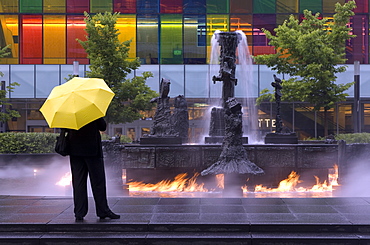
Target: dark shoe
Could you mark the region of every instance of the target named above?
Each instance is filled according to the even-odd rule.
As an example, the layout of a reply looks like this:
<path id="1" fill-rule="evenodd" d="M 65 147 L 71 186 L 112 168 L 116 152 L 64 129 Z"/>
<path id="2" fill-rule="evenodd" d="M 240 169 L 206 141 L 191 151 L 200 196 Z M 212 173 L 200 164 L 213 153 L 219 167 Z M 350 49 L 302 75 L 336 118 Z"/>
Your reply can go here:
<path id="1" fill-rule="evenodd" d="M 110 212 L 103 216 L 99 216 L 101 220 L 102 219 L 108 218 L 113 219 L 120 219 L 120 215 L 118 215 L 114 213 L 111 211 Z"/>
<path id="2" fill-rule="evenodd" d="M 81 222 L 85 219 L 84 218 L 80 216 L 76 216 L 75 219 L 76 222 Z"/>

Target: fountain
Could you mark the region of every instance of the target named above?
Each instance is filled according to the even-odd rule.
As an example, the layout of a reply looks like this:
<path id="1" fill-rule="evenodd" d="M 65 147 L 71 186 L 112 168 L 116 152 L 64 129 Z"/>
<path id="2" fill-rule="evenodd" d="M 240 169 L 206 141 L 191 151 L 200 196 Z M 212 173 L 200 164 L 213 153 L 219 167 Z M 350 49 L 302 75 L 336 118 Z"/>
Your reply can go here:
<path id="1" fill-rule="evenodd" d="M 338 146 L 334 145 L 268 144 L 245 144 L 249 140 L 243 137 L 242 106 L 235 97 L 235 86 L 245 85 L 250 79 L 245 64 L 250 63 L 250 56 L 246 53 L 247 48 L 245 35 L 240 31 L 236 32 L 216 32 L 212 41 L 221 47 L 214 49 L 220 51 L 218 70 L 212 77 L 213 83 L 222 82 L 222 94 L 219 105 L 212 107 L 209 137 L 205 140 L 207 144 L 183 144 L 185 134 L 181 135 L 180 131 L 185 132 L 188 125 L 179 123 L 177 128 L 176 122 L 184 122 L 187 118 L 186 100 L 179 95 L 177 103 L 175 99 L 175 112 L 171 114 L 168 95 L 170 87 L 170 80 L 162 79 L 160 90 L 160 97 L 152 99 L 157 103 L 157 111 L 155 116 L 151 134 L 140 139 L 140 144 L 121 145 L 117 144 L 106 144 L 106 160 L 117 165 L 117 179 L 121 174 L 118 169 L 126 169 L 127 179 L 135 181 L 152 182 L 173 178 L 181 173 L 202 173 L 203 180 L 213 182 L 214 176 L 220 173 L 224 174 L 226 189 L 230 187 L 232 194 L 240 196 L 241 188 L 247 181 L 246 174 L 249 174 L 248 186 L 262 184 L 271 187 L 275 186 L 292 171 L 302 173 L 309 169 L 310 171 L 309 178 L 315 175 L 322 179 L 327 179 L 329 169 L 338 163 Z M 254 105 L 247 105 L 249 118 L 253 114 Z M 253 123 L 248 122 L 248 133 L 253 132 Z M 282 85 L 276 77 L 275 85 L 277 89 Z M 211 65 L 211 74 L 215 66 Z M 218 52 L 212 51 L 214 57 Z M 174 118 L 181 117 L 180 121 Z M 253 121 L 257 124 L 257 118 Z M 277 95 L 281 93 L 277 90 Z"/>
<path id="2" fill-rule="evenodd" d="M 202 171 L 202 175 L 214 174 L 212 175 L 225 174 L 224 191 L 225 195 L 242 195 L 241 187 L 245 181 L 245 174 L 262 174 L 264 171 L 248 159 L 245 149 L 243 147 L 242 110 L 242 106 L 235 98 L 235 87 L 238 81 L 235 76 L 236 60 L 236 49 L 241 38 L 241 34 L 236 32 L 216 32 L 216 39 L 221 46 L 220 65 L 219 76 L 213 76 L 213 82 L 219 81 L 223 81 L 222 92 L 222 108 L 213 108 L 211 116 L 210 136 L 219 139 L 222 137 L 222 151 L 218 161 L 206 169 Z M 206 137 L 206 143 L 211 141 Z M 212 140 L 214 143 L 216 140 Z"/>

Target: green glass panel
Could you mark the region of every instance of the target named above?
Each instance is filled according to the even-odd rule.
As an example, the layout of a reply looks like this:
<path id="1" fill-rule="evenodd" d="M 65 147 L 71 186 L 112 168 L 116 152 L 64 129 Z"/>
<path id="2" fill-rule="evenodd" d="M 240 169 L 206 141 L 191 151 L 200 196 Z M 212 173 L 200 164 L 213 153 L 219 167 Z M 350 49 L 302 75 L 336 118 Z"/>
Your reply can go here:
<path id="1" fill-rule="evenodd" d="M 279 13 L 298 13 L 298 5 L 299 1 L 297 0 L 277 0 L 276 3 L 276 12 Z"/>
<path id="2" fill-rule="evenodd" d="M 229 0 L 207 0 L 207 13 L 229 13 Z"/>
<path id="3" fill-rule="evenodd" d="M 168 15 L 161 15 L 160 19 L 160 64 L 183 64 L 183 42 L 182 44 L 183 36 L 183 30 L 182 15 L 178 14 L 172 14 Z"/>
<path id="4" fill-rule="evenodd" d="M 44 13 L 65 13 L 66 11 L 66 7 L 65 0 L 44 0 L 44 2 L 43 9 Z"/>
<path id="5" fill-rule="evenodd" d="M 254 0 L 253 3 L 253 13 L 275 13 L 276 9 L 276 5 L 275 0 Z"/>
<path id="6" fill-rule="evenodd" d="M 90 3 L 90 9 L 91 13 L 97 13 L 112 12 L 113 10 L 112 0 L 91 0 Z"/>
<path id="7" fill-rule="evenodd" d="M 300 13 L 302 13 L 306 9 L 312 11 L 312 13 L 318 13 L 316 12 L 322 13 L 322 0 L 300 0 L 300 7 L 299 5 Z"/>
<path id="8" fill-rule="evenodd" d="M 159 49 L 158 40 L 158 15 L 148 15 L 142 14 L 144 15 L 137 15 L 137 44 L 136 42 L 137 50 L 137 56 L 140 58 L 141 64 L 158 64 L 158 54 L 159 56 L 158 47 Z"/>
<path id="9" fill-rule="evenodd" d="M 3 13 L 14 13 L 18 12 L 18 1 L 14 0 L 1 0 L 0 3 L 0 12 Z"/>
<path id="10" fill-rule="evenodd" d="M 206 38 L 207 34 L 206 29 L 206 15 L 184 15 L 184 60 L 186 64 L 206 64 Z"/>
<path id="11" fill-rule="evenodd" d="M 20 0 L 20 12 L 23 13 L 42 13 L 42 0 Z M 17 0 L 13 0 L 15 1 Z"/>

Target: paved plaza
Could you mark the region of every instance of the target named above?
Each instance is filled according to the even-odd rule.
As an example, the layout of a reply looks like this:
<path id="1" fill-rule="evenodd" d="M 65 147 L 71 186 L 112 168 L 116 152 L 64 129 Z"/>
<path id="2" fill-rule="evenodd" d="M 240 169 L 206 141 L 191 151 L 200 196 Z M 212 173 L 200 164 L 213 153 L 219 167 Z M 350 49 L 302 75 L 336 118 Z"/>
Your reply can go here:
<path id="1" fill-rule="evenodd" d="M 121 220 L 100 220 L 96 217 L 92 198 L 89 199 L 90 205 L 88 214 L 83 222 L 75 222 L 73 211 L 73 199 L 69 197 L 17 196 L 4 195 L 0 197 L 0 244 L 158 244 L 337 244 L 370 244 L 370 197 L 342 198 L 338 197 L 332 198 L 179 198 L 109 197 L 109 204 L 114 212 L 121 215 Z"/>

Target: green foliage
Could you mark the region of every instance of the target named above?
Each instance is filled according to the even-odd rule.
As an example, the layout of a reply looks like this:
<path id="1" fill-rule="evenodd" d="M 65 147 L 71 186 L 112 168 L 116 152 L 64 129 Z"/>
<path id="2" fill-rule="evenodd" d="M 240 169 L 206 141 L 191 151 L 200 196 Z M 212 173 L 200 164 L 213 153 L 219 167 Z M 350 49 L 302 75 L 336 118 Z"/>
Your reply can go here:
<path id="1" fill-rule="evenodd" d="M 335 139 L 338 140 L 342 140 L 346 141 L 347 144 L 360 143 L 370 143 L 370 133 L 352 133 L 350 134 L 339 134 L 335 136 Z"/>
<path id="2" fill-rule="evenodd" d="M 333 21 L 323 18 L 321 19 L 319 13 L 313 15 L 311 11 L 305 10 L 303 20 L 300 22 L 292 15 L 281 25 L 274 29 L 276 34 L 274 36 L 270 31 L 263 29 L 263 31 L 270 40 L 269 45 L 275 46 L 276 54 L 261 55 L 254 57 L 256 63 L 266 65 L 279 74 L 283 73 L 288 74 L 291 78 L 283 81 L 282 100 L 289 101 L 296 101 L 309 102 L 314 105 L 314 110 L 320 110 L 321 107 L 327 110 L 333 107 L 336 102 L 343 101 L 349 95 L 344 92 L 352 86 L 353 82 L 342 84 L 335 84 L 336 78 L 336 73 L 344 72 L 347 68 L 342 65 L 337 65 L 345 63 L 345 41 L 356 36 L 350 34 L 351 29 L 347 25 L 356 5 L 354 1 L 350 1 L 342 5 L 338 2 L 335 6 L 335 13 Z M 260 102 L 265 99 L 266 95 L 258 101 Z M 264 90 L 264 94 L 268 93 Z"/>
<path id="3" fill-rule="evenodd" d="M 6 86 L 5 90 L 1 90 L 0 88 L 0 122 L 6 122 L 12 118 L 15 117 L 20 117 L 20 115 L 18 111 L 14 110 L 11 109 L 11 104 L 7 102 L 8 99 L 6 95 L 7 95 L 8 92 L 12 92 L 14 88 L 14 86 L 19 86 L 19 84 L 15 82 L 14 82 L 9 85 L 11 86 Z M 3 107 L 5 107 L 5 111 L 1 111 L 2 106 Z M 1 57 L 1 53 L 0 51 L 0 55 Z"/>
<path id="4" fill-rule="evenodd" d="M 15 133 L 11 132 L 9 133 L 0 133 L 0 153 L 14 153 L 12 154 L 21 153 L 54 153 L 54 149 L 56 141 L 56 136 L 59 134 L 49 133 Z"/>
<path id="5" fill-rule="evenodd" d="M 86 31 L 88 35 L 85 41 L 78 40 L 86 51 L 90 60 L 90 71 L 86 72 L 87 77 L 101 78 L 105 81 L 115 94 L 115 96 L 107 112 L 106 118 L 109 123 L 120 123 L 131 122 L 141 117 L 140 111 L 144 110 L 151 109 L 150 99 L 158 96 L 156 92 L 150 89 L 146 84 L 146 79 L 153 76 L 150 72 L 144 72 L 142 76 L 137 76 L 131 79 L 126 79 L 127 75 L 140 66 L 139 59 L 129 60 L 128 57 L 131 40 L 120 42 L 118 38 L 119 33 L 115 26 L 119 13 L 107 13 L 103 14 L 99 13 L 93 16 L 85 12 Z"/>

